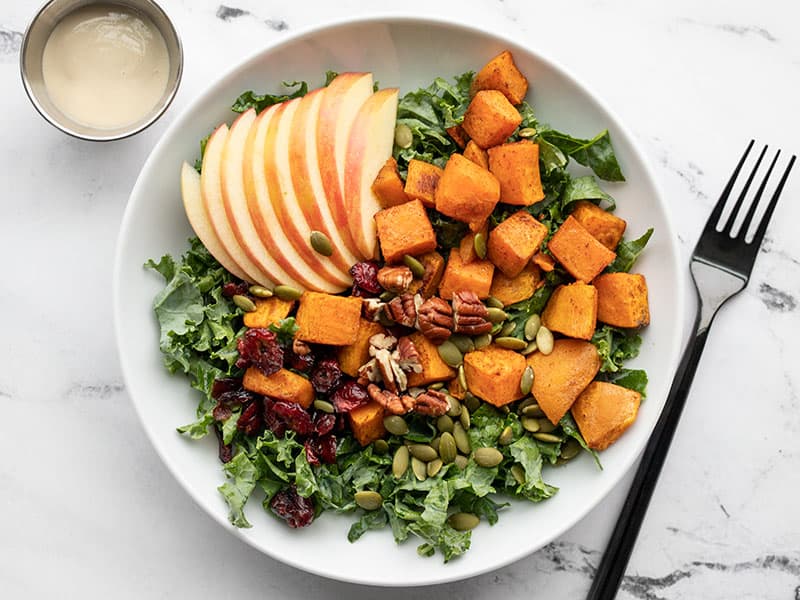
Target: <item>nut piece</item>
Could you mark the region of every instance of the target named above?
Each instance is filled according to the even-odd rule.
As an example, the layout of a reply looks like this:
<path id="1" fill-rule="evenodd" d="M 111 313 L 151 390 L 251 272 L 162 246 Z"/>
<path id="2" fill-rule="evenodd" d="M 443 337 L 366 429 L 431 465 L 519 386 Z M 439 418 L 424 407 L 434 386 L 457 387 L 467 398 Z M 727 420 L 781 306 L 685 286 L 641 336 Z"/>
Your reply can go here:
<path id="1" fill-rule="evenodd" d="M 398 363 L 394 360 L 390 351 L 386 349 L 378 349 L 375 355 L 375 359 L 385 388 L 389 391 L 395 393 L 406 390 L 407 386 L 407 376 L 400 367 Z"/>
<path id="2" fill-rule="evenodd" d="M 373 383 L 379 381 L 381 377 L 376 358 L 373 358 L 358 369 L 357 374 L 358 375 L 357 380 L 359 384 L 366 387 L 369 383 Z"/>
<path id="3" fill-rule="evenodd" d="M 311 353 L 311 348 L 307 343 L 295 338 L 292 344 L 292 350 L 296 355 L 301 356 L 305 356 Z"/>
<path id="4" fill-rule="evenodd" d="M 385 310 L 390 319 L 401 325 L 408 327 L 414 327 L 417 320 L 417 304 L 415 299 L 415 295 L 409 293 L 405 293 L 394 298 L 385 306 Z"/>
<path id="5" fill-rule="evenodd" d="M 387 267 L 382 268 L 378 271 L 377 278 L 379 283 L 385 290 L 399 294 L 407 291 L 413 280 L 413 274 L 410 268 L 406 266 Z"/>
<path id="6" fill-rule="evenodd" d="M 366 320 L 378 322 L 380 320 L 380 316 L 384 309 L 385 303 L 378 298 L 362 298 L 362 314 Z"/>
<path id="7" fill-rule="evenodd" d="M 447 412 L 449 405 L 446 395 L 438 390 L 428 390 L 416 397 L 413 410 L 418 413 L 433 417 L 438 417 L 443 415 Z"/>
<path id="8" fill-rule="evenodd" d="M 405 395 L 401 396 L 387 390 L 381 390 L 376 384 L 369 384 L 367 388 L 368 393 L 371 399 L 381 405 L 387 412 L 398 415 L 407 413 L 413 408 L 415 400 L 411 396 Z"/>
<path id="9" fill-rule="evenodd" d="M 420 356 L 414 344 L 408 336 L 399 338 L 396 351 L 395 352 L 396 356 L 393 356 L 399 365 L 401 369 L 408 372 L 421 373 L 423 368 L 420 360 Z"/>
<path id="10" fill-rule="evenodd" d="M 419 309 L 419 329 L 431 342 L 437 345 L 442 343 L 450 337 L 454 324 L 453 311 L 450 305 L 445 301 L 438 297 L 432 297 L 424 302 Z"/>
<path id="11" fill-rule="evenodd" d="M 484 334 L 490 332 L 493 326 L 489 318 L 488 308 L 483 304 L 475 293 L 469 290 L 461 290 L 453 293 L 454 331 L 457 333 L 463 333 L 472 336 Z"/>

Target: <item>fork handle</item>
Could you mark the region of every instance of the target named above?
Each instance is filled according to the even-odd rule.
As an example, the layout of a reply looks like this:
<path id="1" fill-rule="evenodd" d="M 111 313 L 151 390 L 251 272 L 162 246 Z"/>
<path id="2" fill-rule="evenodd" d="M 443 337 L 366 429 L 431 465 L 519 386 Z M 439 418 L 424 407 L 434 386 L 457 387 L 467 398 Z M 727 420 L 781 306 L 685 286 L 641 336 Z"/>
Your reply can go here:
<path id="1" fill-rule="evenodd" d="M 632 484 L 604 555 L 598 569 L 586 600 L 613 600 L 616 596 L 660 473 L 664 463 L 707 339 L 709 322 L 704 326 L 699 326 L 700 318 L 698 314 L 692 336 L 682 358 L 660 417 L 646 446 Z"/>

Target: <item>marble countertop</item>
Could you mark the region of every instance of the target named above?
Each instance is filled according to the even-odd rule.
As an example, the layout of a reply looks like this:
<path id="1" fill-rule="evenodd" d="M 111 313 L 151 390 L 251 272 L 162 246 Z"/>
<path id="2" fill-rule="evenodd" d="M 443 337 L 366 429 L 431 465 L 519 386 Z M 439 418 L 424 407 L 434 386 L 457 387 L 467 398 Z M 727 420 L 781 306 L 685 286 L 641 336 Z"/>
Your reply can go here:
<path id="1" fill-rule="evenodd" d="M 793 0 L 632 2 L 617 0 L 529 3 L 522 0 L 406 0 L 400 9 L 393 2 L 356 0 L 269 3 L 246 0 L 162 0 L 184 39 L 186 58 L 184 81 L 174 105 L 159 123 L 134 139 L 103 145 L 73 140 L 46 124 L 28 103 L 18 76 L 20 37 L 38 2 L 6 0 L 0 4 L 0 253 L 4 258 L 0 294 L 0 314 L 4 315 L 0 361 L 0 409 L 5 421 L 0 436 L 0 594 L 6 598 L 284 598 L 288 599 L 441 597 L 578 599 L 585 595 L 625 493 L 629 478 L 573 529 L 535 554 L 495 572 L 441 588 L 379 590 L 320 579 L 276 562 L 227 535 L 183 491 L 160 462 L 136 417 L 122 379 L 113 337 L 110 283 L 117 232 L 129 192 L 145 157 L 170 121 L 218 73 L 264 45 L 297 29 L 346 16 L 385 12 L 442 15 L 521 37 L 563 63 L 601 95 L 638 137 L 664 190 L 686 261 L 707 215 L 747 140 L 753 137 L 796 153 L 800 150 L 800 38 L 796 34 L 800 5 Z M 800 599 L 800 267 L 800 202 L 800 171 L 790 181 L 747 290 L 723 309 L 711 334 L 691 395 L 620 593 L 620 600 L 703 599 Z"/>

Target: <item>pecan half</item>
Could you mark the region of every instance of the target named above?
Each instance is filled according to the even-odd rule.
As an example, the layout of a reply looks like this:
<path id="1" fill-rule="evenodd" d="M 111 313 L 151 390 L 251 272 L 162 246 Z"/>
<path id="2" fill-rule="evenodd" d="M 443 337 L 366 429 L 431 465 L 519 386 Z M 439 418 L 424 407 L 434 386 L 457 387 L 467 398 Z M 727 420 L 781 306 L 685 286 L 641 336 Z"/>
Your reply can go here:
<path id="1" fill-rule="evenodd" d="M 488 310 L 475 293 L 469 290 L 462 290 L 453 293 L 453 304 L 455 332 L 470 335 L 480 335 L 489 332 L 493 326 L 488 317 Z"/>
<path id="2" fill-rule="evenodd" d="M 388 412 L 392 414 L 404 414 L 408 412 L 413 408 L 415 401 L 411 396 L 407 395 L 400 396 L 387 390 L 383 390 L 374 384 L 370 384 L 367 388 L 368 393 L 371 399 L 381 405 Z"/>
<path id="3" fill-rule="evenodd" d="M 379 283 L 385 290 L 399 294 L 407 291 L 413 279 L 413 275 L 410 269 L 406 266 L 397 266 L 391 267 L 387 266 L 382 268 L 378 271 L 377 278 Z"/>
<path id="4" fill-rule="evenodd" d="M 419 309 L 418 318 L 420 331 L 434 344 L 439 345 L 449 338 L 454 325 L 453 312 L 451 306 L 445 301 L 438 297 L 432 297 L 424 302 Z"/>
<path id="5" fill-rule="evenodd" d="M 408 327 L 414 327 L 417 320 L 417 306 L 414 295 L 409 293 L 405 293 L 392 299 L 385 307 L 386 312 L 389 317 L 398 324 Z"/>
<path id="6" fill-rule="evenodd" d="M 387 334 L 379 333 L 369 337 L 369 355 L 375 357 L 378 350 L 392 350 L 397 343 L 397 338 Z"/>
<path id="7" fill-rule="evenodd" d="M 404 371 L 418 373 L 422 373 L 422 366 L 419 353 L 414 344 L 409 337 L 405 336 L 398 339 L 397 348 L 393 356 L 398 364 Z"/>
<path id="8" fill-rule="evenodd" d="M 415 398 L 413 410 L 418 413 L 433 417 L 437 417 L 445 414 L 449 407 L 449 403 L 445 394 L 437 390 L 427 390 Z"/>
<path id="9" fill-rule="evenodd" d="M 375 359 L 384 387 L 389 391 L 395 393 L 403 391 L 407 388 L 407 377 L 405 373 L 394 359 L 389 350 L 385 349 L 376 350 Z"/>

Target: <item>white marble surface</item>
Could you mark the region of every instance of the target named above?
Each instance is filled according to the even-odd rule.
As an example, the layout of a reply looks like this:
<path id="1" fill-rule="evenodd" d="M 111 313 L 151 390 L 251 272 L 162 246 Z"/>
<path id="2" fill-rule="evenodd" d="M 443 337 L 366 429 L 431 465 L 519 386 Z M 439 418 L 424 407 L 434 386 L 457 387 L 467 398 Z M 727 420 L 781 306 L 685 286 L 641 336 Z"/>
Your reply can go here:
<path id="1" fill-rule="evenodd" d="M 275 562 L 227 535 L 175 484 L 146 439 L 123 385 L 113 339 L 110 291 L 113 249 L 127 197 L 143 160 L 168 123 L 220 70 L 294 30 L 345 16 L 382 12 L 443 15 L 527 38 L 532 46 L 554 56 L 599 93 L 640 138 L 664 190 L 687 259 L 706 216 L 745 142 L 752 136 L 795 152 L 800 151 L 800 39 L 796 34 L 800 6 L 794 1 L 632 2 L 613 0 L 531 3 L 519 0 L 362 1 L 280 3 L 244 0 L 164 0 L 162 4 L 175 21 L 185 44 L 186 71 L 177 101 L 159 124 L 133 139 L 101 146 L 70 139 L 46 124 L 28 103 L 17 75 L 20 37 L 38 2 L 3 0 L 0 4 L 0 253 L 4 257 L 0 299 L 3 326 L 0 347 L 0 596 L 4 598 L 285 598 L 290 599 L 439 597 L 443 592 L 460 598 L 581 598 L 585 594 L 625 492 L 624 484 L 562 538 L 528 558 L 490 574 L 440 588 L 383 591 L 320 579 Z M 800 170 L 789 183 L 747 291 L 724 308 L 711 335 L 689 402 L 623 585 L 619 599 L 800 599 L 800 288 L 800 202 Z"/>

